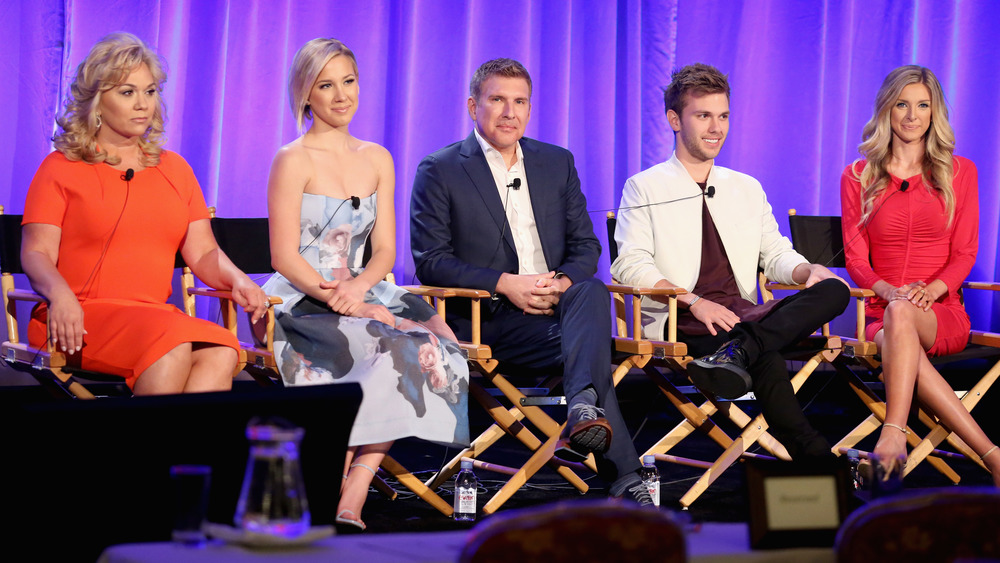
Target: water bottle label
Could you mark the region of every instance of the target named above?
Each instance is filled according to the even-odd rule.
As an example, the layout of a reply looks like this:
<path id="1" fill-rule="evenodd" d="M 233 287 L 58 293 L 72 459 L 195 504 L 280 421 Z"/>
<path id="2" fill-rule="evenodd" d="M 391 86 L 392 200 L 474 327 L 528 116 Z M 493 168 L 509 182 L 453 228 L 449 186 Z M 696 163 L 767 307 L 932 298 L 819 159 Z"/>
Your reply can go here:
<path id="1" fill-rule="evenodd" d="M 660 506 L 660 484 L 658 480 L 654 480 L 647 483 L 649 493 L 652 498 L 654 506 Z"/>
<path id="2" fill-rule="evenodd" d="M 476 489 L 463 487 L 458 489 L 455 498 L 455 512 L 460 513 L 475 514 L 477 509 Z"/>

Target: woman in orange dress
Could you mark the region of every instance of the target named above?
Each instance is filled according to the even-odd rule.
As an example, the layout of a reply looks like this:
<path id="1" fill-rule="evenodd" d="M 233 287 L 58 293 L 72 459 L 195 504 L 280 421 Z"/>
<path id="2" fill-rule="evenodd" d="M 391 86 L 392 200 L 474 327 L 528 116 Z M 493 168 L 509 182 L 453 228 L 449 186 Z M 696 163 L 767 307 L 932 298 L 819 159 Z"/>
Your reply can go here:
<path id="1" fill-rule="evenodd" d="M 28 340 L 33 346 L 44 347 L 48 336 L 74 367 L 122 376 L 136 395 L 223 390 L 230 390 L 238 356 L 237 339 L 217 324 L 190 317 L 165 302 L 170 295 L 175 255 L 179 251 L 194 273 L 209 286 L 233 291 L 235 300 L 258 320 L 266 310 L 266 295 L 223 254 L 213 237 L 204 197 L 190 167 L 179 155 L 162 149 L 163 109 L 159 95 L 165 76 L 158 57 L 139 39 L 127 33 L 114 33 L 97 42 L 78 69 L 64 113 L 56 120 L 61 130 L 54 138 L 55 151 L 45 158 L 35 175 L 26 197 L 21 254 L 23 267 L 34 289 L 48 300 L 33 311 Z"/>
<path id="2" fill-rule="evenodd" d="M 971 325 L 958 291 L 975 262 L 978 246 L 978 179 L 975 165 L 968 159 L 953 155 L 954 139 L 941 86 L 929 69 L 913 65 L 896 68 L 886 77 L 876 97 L 874 115 L 863 130 L 863 142 L 858 149 L 865 158 L 849 165 L 842 175 L 841 192 L 847 270 L 856 283 L 877 293 L 866 305 L 867 336 L 876 343 L 881 353 L 886 392 L 886 417 L 874 453 L 881 464 L 890 468 L 906 459 L 906 424 L 914 395 L 977 453 L 992 473 L 994 483 L 1000 486 L 1000 453 L 959 400 L 947 382 L 928 360 L 928 355 L 945 355 L 965 349 Z"/>

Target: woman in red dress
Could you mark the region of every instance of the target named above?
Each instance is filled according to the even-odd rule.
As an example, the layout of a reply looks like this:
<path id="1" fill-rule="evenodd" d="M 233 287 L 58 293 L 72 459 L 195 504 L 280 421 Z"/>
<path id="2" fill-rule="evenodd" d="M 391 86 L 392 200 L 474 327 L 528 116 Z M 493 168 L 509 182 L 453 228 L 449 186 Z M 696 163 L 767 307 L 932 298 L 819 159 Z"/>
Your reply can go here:
<path id="1" fill-rule="evenodd" d="M 45 157 L 28 190 L 23 221 L 22 266 L 34 289 L 48 300 L 34 310 L 28 332 L 31 345 L 44 347 L 47 338 L 67 355 L 70 365 L 122 376 L 136 394 L 230 390 L 238 356 L 237 339 L 217 324 L 190 317 L 165 302 L 170 295 L 175 253 L 179 250 L 196 275 L 211 287 L 232 290 L 235 300 L 257 319 L 266 311 L 266 295 L 223 254 L 213 237 L 204 197 L 190 167 L 179 155 L 162 149 L 163 109 L 159 94 L 165 77 L 158 57 L 139 39 L 127 33 L 112 33 L 98 42 L 78 68 L 64 113 L 56 120 L 61 130 L 54 139 L 56 151 Z"/>
<path id="2" fill-rule="evenodd" d="M 848 272 L 856 283 L 877 293 L 866 305 L 867 336 L 877 344 L 881 354 L 886 393 L 887 414 L 874 453 L 885 467 L 906 462 L 906 424 L 915 390 L 921 402 L 975 451 L 992 472 L 994 483 L 1000 486 L 1000 453 L 959 400 L 948 383 L 929 361 L 927 355 L 943 355 L 963 350 L 968 340 L 970 324 L 959 290 L 975 262 L 978 246 L 978 184 L 976 166 L 968 159 L 953 155 L 954 139 L 941 86 L 930 69 L 911 65 L 895 69 L 886 77 L 876 97 L 874 115 L 865 126 L 859 151 L 864 158 L 849 165 L 842 174 L 841 191 L 844 237 Z"/>

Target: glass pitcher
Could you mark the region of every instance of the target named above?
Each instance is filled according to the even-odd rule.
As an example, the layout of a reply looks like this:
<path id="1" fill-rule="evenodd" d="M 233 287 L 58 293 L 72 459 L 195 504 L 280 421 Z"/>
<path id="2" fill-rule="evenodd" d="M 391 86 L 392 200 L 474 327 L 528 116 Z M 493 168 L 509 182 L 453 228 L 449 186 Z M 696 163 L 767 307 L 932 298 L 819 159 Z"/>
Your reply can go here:
<path id="1" fill-rule="evenodd" d="M 246 435 L 250 442 L 250 452 L 240 495 L 234 519 L 235 525 L 249 531 L 289 537 L 299 536 L 309 530 L 310 516 L 300 464 L 299 445 L 305 431 L 280 418 L 260 419 L 255 417 L 247 424 Z"/>

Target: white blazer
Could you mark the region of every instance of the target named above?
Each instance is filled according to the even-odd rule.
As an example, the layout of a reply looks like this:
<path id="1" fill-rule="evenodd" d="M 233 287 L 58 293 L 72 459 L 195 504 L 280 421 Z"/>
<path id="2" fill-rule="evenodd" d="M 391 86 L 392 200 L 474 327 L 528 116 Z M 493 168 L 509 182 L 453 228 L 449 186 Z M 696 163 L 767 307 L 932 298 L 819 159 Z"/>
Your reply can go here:
<path id="1" fill-rule="evenodd" d="M 706 185 L 715 187 L 714 198 L 698 197 L 702 191 L 674 154 L 671 159 L 628 178 L 623 191 L 615 236 L 620 254 L 611 267 L 614 278 L 624 284 L 650 288 L 663 278 L 690 291 L 697 283 L 701 265 L 702 245 L 702 200 L 706 202 L 726 251 L 742 297 L 757 304 L 757 274 L 759 267 L 771 281 L 793 284 L 793 269 L 808 260 L 793 250 L 789 240 L 780 234 L 770 206 L 759 182 L 750 176 L 719 166 L 712 166 Z M 642 324 L 645 338 L 659 339 L 663 337 L 668 311 L 667 304 L 644 297 L 642 301 Z"/>

